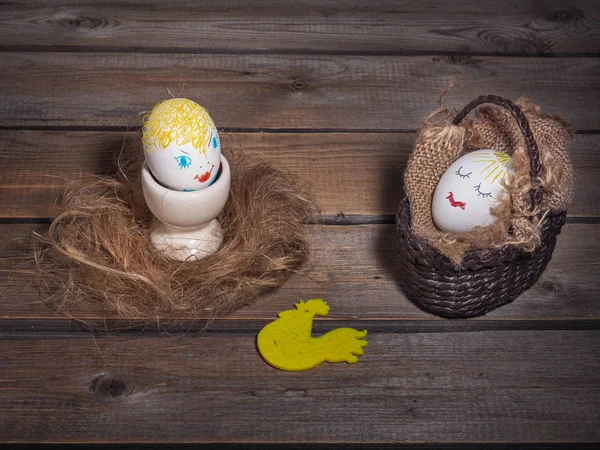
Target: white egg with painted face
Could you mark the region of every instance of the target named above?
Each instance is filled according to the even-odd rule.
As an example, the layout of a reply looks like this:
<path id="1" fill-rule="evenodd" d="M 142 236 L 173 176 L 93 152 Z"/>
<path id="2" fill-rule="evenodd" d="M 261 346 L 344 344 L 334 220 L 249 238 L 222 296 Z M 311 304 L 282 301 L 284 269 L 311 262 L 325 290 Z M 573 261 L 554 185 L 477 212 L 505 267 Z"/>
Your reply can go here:
<path id="1" fill-rule="evenodd" d="M 492 224 L 497 219 L 490 212 L 490 208 L 498 198 L 504 189 L 502 181 L 506 179 L 511 162 L 510 156 L 502 152 L 489 149 L 472 151 L 458 159 L 446 170 L 440 179 L 434 193 L 432 203 L 432 215 L 435 223 L 442 231 L 457 232 L 464 232 L 478 226 L 484 226 Z"/>
<path id="2" fill-rule="evenodd" d="M 218 133 L 213 121 L 205 108 L 187 98 L 175 98 L 163 101 L 156 105 L 144 118 L 143 133 L 143 142 L 145 157 L 150 170 L 159 183 L 171 189 L 181 191 L 194 191 L 208 187 L 216 180 L 220 165 L 221 149 Z"/>

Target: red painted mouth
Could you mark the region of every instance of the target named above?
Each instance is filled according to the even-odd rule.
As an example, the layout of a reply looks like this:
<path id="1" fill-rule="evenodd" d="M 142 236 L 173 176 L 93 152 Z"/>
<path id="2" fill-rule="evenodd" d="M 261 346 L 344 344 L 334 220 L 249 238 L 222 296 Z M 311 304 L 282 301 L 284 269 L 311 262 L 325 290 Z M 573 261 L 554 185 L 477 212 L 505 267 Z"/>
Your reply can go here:
<path id="1" fill-rule="evenodd" d="M 215 166 L 214 167 L 214 163 L 209 171 L 206 171 L 205 173 L 200 176 L 197 175 L 193 178 L 196 179 L 202 183 L 207 181 L 210 177 L 213 170 Z"/>
<path id="2" fill-rule="evenodd" d="M 446 197 L 449 201 L 451 205 L 451 206 L 460 208 L 464 211 L 466 207 L 466 203 L 458 201 L 455 200 L 452 192 L 449 192 L 449 195 Z"/>

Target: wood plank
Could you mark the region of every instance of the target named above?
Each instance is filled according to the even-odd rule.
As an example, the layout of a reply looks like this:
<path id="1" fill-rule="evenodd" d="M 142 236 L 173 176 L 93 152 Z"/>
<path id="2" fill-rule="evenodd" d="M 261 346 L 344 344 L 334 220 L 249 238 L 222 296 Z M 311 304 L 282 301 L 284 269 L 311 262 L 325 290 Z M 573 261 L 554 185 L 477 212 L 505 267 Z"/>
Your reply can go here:
<path id="1" fill-rule="evenodd" d="M 290 308 L 298 299 L 323 298 L 332 306 L 328 320 L 396 321 L 429 321 L 437 318 L 421 310 L 408 301 L 397 285 L 398 265 L 395 250 L 395 230 L 393 225 L 332 226 L 308 225 L 306 230 L 312 246 L 312 258 L 306 270 L 294 276 L 277 291 L 263 296 L 252 306 L 243 308 L 223 320 L 272 320 L 278 312 Z M 600 224 L 567 224 L 559 238 L 552 260 L 538 283 L 514 302 L 490 313 L 479 320 L 597 320 L 600 316 L 600 304 L 597 300 L 600 296 Z M 32 270 L 25 270 L 27 260 L 31 260 L 31 253 L 27 248 L 28 237 L 34 229 L 44 230 L 44 225 L 0 225 L 0 319 L 10 322 L 61 318 L 40 304 L 40 298 L 33 284 Z M 116 318 L 111 314 L 104 314 L 100 311 L 79 312 L 80 318 L 95 319 L 103 317 Z M 248 327 L 255 328 L 255 322 Z"/>
<path id="2" fill-rule="evenodd" d="M 461 59 L 433 56 L 400 57 L 396 56 L 353 56 L 186 54 L 42 53 L 1 53 L 0 58 L 0 81 L 5 97 L 0 106 L 0 127 L 140 127 L 140 113 L 148 110 L 158 101 L 172 95 L 190 97 L 207 107 L 218 127 L 249 129 L 401 130 L 416 129 L 422 118 L 437 108 L 438 95 L 457 78 L 459 82 L 446 98 L 449 106 L 459 108 L 481 94 L 492 93 L 514 99 L 528 94 L 548 112 L 565 116 L 579 129 L 600 130 L 598 107 L 600 95 L 600 58 L 571 58 L 465 57 Z"/>
<path id="3" fill-rule="evenodd" d="M 414 134 L 398 133 L 222 133 L 223 146 L 242 150 L 251 156 L 262 156 L 275 165 L 293 173 L 301 180 L 311 185 L 323 215 L 394 215 L 403 193 L 401 176 L 415 138 Z M 124 142 L 133 140 L 139 133 L 97 132 L 18 131 L 0 131 L 0 217 L 54 217 L 60 212 L 60 199 L 65 183 L 86 174 L 110 174 L 116 172 L 116 160 Z M 574 200 L 569 212 L 570 217 L 600 215 L 600 183 L 596 180 L 600 169 L 600 135 L 577 135 L 570 149 L 577 176 Z"/>
<path id="4" fill-rule="evenodd" d="M 56 0 L 49 4 L 30 1 L 16 2 L 3 6 L 0 41 L 4 47 L 23 46 L 49 47 L 60 46 L 72 49 L 93 47 L 123 49 L 203 50 L 254 51 L 422 52 L 430 51 L 544 55 L 569 52 L 596 54 L 600 47 L 600 9 L 597 3 L 582 0 L 541 2 L 514 0 L 490 3 L 471 0 L 456 0 L 451 3 L 426 0 L 417 3 L 406 1 L 374 0 L 367 5 L 361 0 L 349 0 L 341 3 L 330 0 L 312 0 L 292 3 L 279 0 L 267 2 L 254 1 L 238 2 L 211 0 L 198 3 L 192 0 L 180 1 L 173 4 L 152 0 L 144 1 L 144 8 L 124 0 L 110 2 L 110 7 L 90 1 L 74 3 Z"/>
<path id="5" fill-rule="evenodd" d="M 322 443 L 383 442 L 409 443 L 598 442 L 599 436 L 600 387 L 597 378 L 600 356 L 600 331 L 523 331 L 501 332 L 420 334 L 369 334 L 365 353 L 356 365 L 326 364 L 307 372 L 281 372 L 265 364 L 255 350 L 255 335 L 219 335 L 203 334 L 196 337 L 132 339 L 123 338 L 25 341 L 0 341 L 2 354 L 0 402 L 0 435 L 8 442 L 86 443 L 197 442 L 318 442 Z"/>

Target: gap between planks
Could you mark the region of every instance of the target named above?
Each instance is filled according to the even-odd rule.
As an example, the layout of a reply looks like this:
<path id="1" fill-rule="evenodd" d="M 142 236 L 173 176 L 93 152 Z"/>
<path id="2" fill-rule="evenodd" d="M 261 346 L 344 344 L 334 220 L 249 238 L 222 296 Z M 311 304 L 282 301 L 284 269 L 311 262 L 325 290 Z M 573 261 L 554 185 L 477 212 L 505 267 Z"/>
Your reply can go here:
<path id="1" fill-rule="evenodd" d="M 256 334 L 268 323 L 277 318 L 274 314 L 271 319 L 257 320 L 233 319 L 217 319 L 209 324 L 205 321 L 197 320 L 178 320 L 164 326 L 137 321 L 126 321 L 113 319 L 89 318 L 104 324 L 104 328 L 93 328 L 68 318 L 54 318 L 50 319 L 36 318 L 22 318 L 0 319 L 0 340 L 77 339 L 94 337 L 99 339 L 119 337 L 153 338 L 160 336 L 199 337 L 203 335 Z M 355 320 L 333 320 L 318 318 L 313 321 L 313 333 L 315 337 L 336 328 L 349 327 L 361 330 L 366 330 L 371 334 L 442 333 L 455 333 L 497 331 L 519 331 L 600 330 L 600 320 L 593 318 L 585 318 L 564 320 L 546 319 L 539 320 L 497 319 L 480 318 L 476 319 L 443 319 L 432 317 L 421 320 L 391 320 L 387 319 Z"/>
<path id="2" fill-rule="evenodd" d="M 351 225 L 391 225 L 395 224 L 395 215 L 356 215 L 354 214 L 348 215 L 342 213 L 335 215 L 318 215 L 303 223 L 306 225 L 350 226 Z M 49 217 L 31 218 L 24 217 L 8 218 L 0 217 L 0 225 L 16 225 L 20 224 L 47 225 L 51 224 L 54 219 Z M 600 217 L 592 216 L 567 216 L 566 223 L 571 224 L 600 224 Z"/>
<path id="3" fill-rule="evenodd" d="M 399 128 L 387 129 L 374 129 L 370 128 L 366 129 L 356 128 L 257 128 L 223 127 L 219 129 L 219 133 L 240 134 L 309 134 L 327 134 L 331 133 L 364 134 L 415 134 L 419 131 L 416 129 L 403 129 Z M 41 131 L 64 132 L 113 132 L 124 133 L 141 132 L 142 126 L 73 126 L 51 125 L 0 125 L 0 131 Z M 577 135 L 596 135 L 600 134 L 600 129 L 579 129 L 572 132 Z"/>
<path id="4" fill-rule="evenodd" d="M 102 53 L 129 54 L 141 54 L 214 55 L 243 55 L 294 56 L 342 56 L 389 57 L 437 56 L 450 58 L 463 57 L 500 57 L 529 58 L 533 57 L 556 58 L 566 57 L 577 58 L 600 58 L 600 53 L 570 52 L 535 53 L 519 52 L 489 52 L 467 51 L 428 51 L 424 50 L 418 51 L 394 50 L 331 50 L 301 49 L 278 49 L 274 50 L 262 49 L 240 49 L 236 50 L 224 48 L 211 48 L 199 49 L 176 47 L 128 47 L 106 46 L 32 45 L 17 45 L 7 46 L 0 45 L 0 52 L 5 53 Z"/>

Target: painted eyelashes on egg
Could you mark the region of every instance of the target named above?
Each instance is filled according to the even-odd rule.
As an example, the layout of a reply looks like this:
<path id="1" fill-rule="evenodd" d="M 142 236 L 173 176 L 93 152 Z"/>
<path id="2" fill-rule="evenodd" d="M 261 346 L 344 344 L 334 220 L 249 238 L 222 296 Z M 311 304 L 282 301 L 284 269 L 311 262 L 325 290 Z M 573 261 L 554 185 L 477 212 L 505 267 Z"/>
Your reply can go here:
<path id="1" fill-rule="evenodd" d="M 491 192 L 485 193 L 487 192 L 483 192 L 480 190 L 481 186 L 481 181 L 478 185 L 474 186 L 475 191 L 479 194 L 477 195 L 480 196 L 484 198 L 492 198 L 492 196 Z"/>

